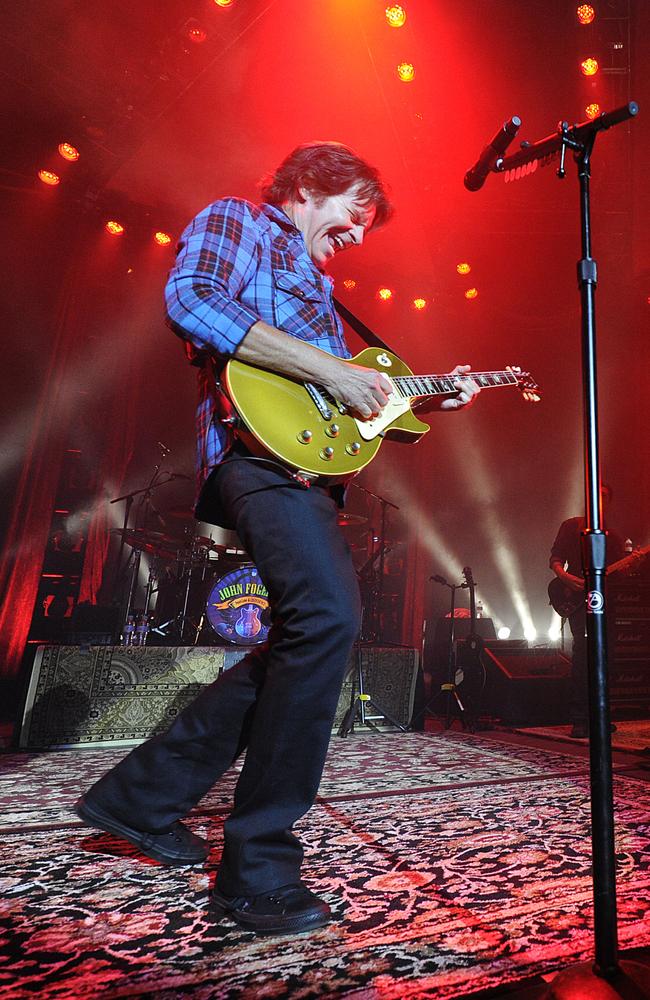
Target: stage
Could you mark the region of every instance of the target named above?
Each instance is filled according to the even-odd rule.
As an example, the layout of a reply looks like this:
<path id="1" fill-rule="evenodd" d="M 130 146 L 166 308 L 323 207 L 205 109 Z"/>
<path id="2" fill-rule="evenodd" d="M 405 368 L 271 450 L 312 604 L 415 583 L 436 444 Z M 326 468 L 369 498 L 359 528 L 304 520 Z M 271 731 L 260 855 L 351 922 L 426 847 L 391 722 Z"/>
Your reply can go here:
<path id="1" fill-rule="evenodd" d="M 345 740 L 333 737 L 317 804 L 298 827 L 306 848 L 304 879 L 333 906 L 335 922 L 310 936 L 259 938 L 226 922 L 214 926 L 206 917 L 206 904 L 221 850 L 221 831 L 237 775 L 233 769 L 188 817 L 193 831 L 209 839 L 213 850 L 205 868 L 163 868 L 112 837 L 83 827 L 70 808 L 78 794 L 128 750 L 100 748 L 7 754 L 2 761 L 2 831 L 5 848 L 1 989 L 6 1000 L 92 997 L 231 998 L 342 996 L 412 998 L 489 995 L 538 996 L 547 976 L 593 954 L 588 765 L 585 746 L 524 733 L 448 731 L 374 734 L 358 730 Z M 620 947 L 626 951 L 649 947 L 650 760 L 645 752 L 614 752 Z"/>

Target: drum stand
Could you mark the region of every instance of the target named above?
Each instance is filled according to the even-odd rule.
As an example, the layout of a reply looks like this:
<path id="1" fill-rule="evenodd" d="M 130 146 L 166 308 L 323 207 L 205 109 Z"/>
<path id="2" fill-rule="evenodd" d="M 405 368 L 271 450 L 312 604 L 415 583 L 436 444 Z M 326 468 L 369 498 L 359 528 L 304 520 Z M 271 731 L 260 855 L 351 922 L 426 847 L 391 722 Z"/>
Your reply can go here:
<path id="1" fill-rule="evenodd" d="M 201 614 L 198 623 L 192 620 L 188 612 L 190 593 L 195 582 L 194 571 L 197 566 L 201 568 L 200 583 L 204 583 L 209 560 L 207 550 L 202 554 L 201 546 L 197 544 L 196 538 L 192 537 L 190 549 L 186 555 L 179 555 L 178 562 L 181 567 L 180 578 L 184 578 L 183 601 L 181 610 L 173 617 L 164 622 L 152 627 L 151 631 L 165 638 L 175 635 L 180 645 L 186 645 L 186 631 L 188 626 L 192 629 L 193 633 L 191 645 L 197 645 L 204 623 L 205 613 Z"/>

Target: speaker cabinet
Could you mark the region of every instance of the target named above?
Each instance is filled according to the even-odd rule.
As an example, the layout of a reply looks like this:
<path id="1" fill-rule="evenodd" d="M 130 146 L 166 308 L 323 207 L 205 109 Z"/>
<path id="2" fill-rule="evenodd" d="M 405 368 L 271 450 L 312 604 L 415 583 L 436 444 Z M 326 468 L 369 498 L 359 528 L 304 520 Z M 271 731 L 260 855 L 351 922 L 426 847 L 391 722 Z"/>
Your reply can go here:
<path id="1" fill-rule="evenodd" d="M 514 648 L 506 643 L 506 648 L 500 648 L 500 642 L 486 643 L 483 653 L 485 672 L 485 688 L 482 703 L 482 711 L 509 724 L 524 725 L 554 725 L 566 723 L 568 718 L 569 684 L 571 662 L 569 657 L 557 650 L 547 649 Z"/>

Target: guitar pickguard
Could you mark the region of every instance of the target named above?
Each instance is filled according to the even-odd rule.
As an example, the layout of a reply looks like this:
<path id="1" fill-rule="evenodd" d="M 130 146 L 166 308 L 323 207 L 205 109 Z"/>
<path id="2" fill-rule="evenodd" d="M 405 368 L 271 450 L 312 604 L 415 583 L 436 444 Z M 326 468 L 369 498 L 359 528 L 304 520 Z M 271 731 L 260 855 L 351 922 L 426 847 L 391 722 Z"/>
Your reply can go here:
<path id="1" fill-rule="evenodd" d="M 384 431 L 391 425 L 401 416 L 410 411 L 410 402 L 408 398 L 401 397 L 397 397 L 395 393 L 379 416 L 370 420 L 365 421 L 358 419 L 355 420 L 360 436 L 367 441 L 371 441 Z"/>

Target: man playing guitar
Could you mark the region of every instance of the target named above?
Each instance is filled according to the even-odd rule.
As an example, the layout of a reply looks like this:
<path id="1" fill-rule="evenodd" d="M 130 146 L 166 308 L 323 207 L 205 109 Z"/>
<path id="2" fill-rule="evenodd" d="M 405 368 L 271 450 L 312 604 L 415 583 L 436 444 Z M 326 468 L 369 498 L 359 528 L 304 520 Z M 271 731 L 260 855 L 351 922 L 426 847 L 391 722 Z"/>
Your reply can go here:
<path id="1" fill-rule="evenodd" d="M 293 475 L 271 456 L 253 455 L 237 430 L 238 417 L 224 389 L 223 374 L 231 359 L 318 386 L 363 422 L 378 418 L 393 395 L 393 383 L 380 371 L 351 362 L 325 270 L 336 254 L 362 244 L 368 233 L 389 220 L 392 210 L 377 170 L 340 143 L 322 142 L 300 146 L 286 158 L 264 189 L 261 206 L 234 197 L 216 201 L 198 214 L 181 236 L 177 259 L 166 286 L 168 319 L 200 377 L 197 425 L 200 496 L 197 517 L 236 530 L 269 593 L 273 620 L 268 643 L 256 648 L 197 697 L 163 734 L 140 746 L 101 779 L 77 802 L 77 812 L 89 825 L 120 835 L 160 862 L 180 865 L 202 863 L 209 848 L 180 821 L 245 749 L 246 755 L 236 789 L 234 807 L 224 825 L 224 845 L 211 902 L 212 913 L 259 933 L 293 933 L 317 928 L 330 920 L 330 907 L 299 880 L 304 850 L 291 829 L 316 798 L 341 686 L 361 615 L 358 584 L 350 553 L 337 523 L 342 487 Z M 473 401 L 480 389 L 464 364 L 451 371 L 449 390 L 438 408 L 457 411 Z M 308 449 L 308 431 L 303 429 L 298 447 Z M 333 413 L 328 426 L 334 448 L 336 433 Z M 329 458 L 328 442 L 318 448 Z"/>
<path id="2" fill-rule="evenodd" d="M 575 517 L 564 521 L 560 527 L 552 547 L 549 564 L 558 579 L 564 585 L 565 593 L 557 595 L 556 581 L 551 581 L 549 596 L 556 611 L 568 619 L 573 638 L 570 686 L 570 716 L 572 725 L 570 736 L 576 739 L 586 738 L 588 734 L 588 671 L 584 593 L 585 585 L 582 573 L 582 561 L 581 540 L 585 524 L 584 517 Z M 607 530 L 606 546 L 607 566 L 622 560 L 625 554 L 623 539 L 614 531 Z M 612 496 L 611 488 L 604 483 L 601 492 L 603 511 L 608 507 Z M 608 636 L 610 654 L 613 647 L 611 640 L 613 630 L 609 629 Z"/>

